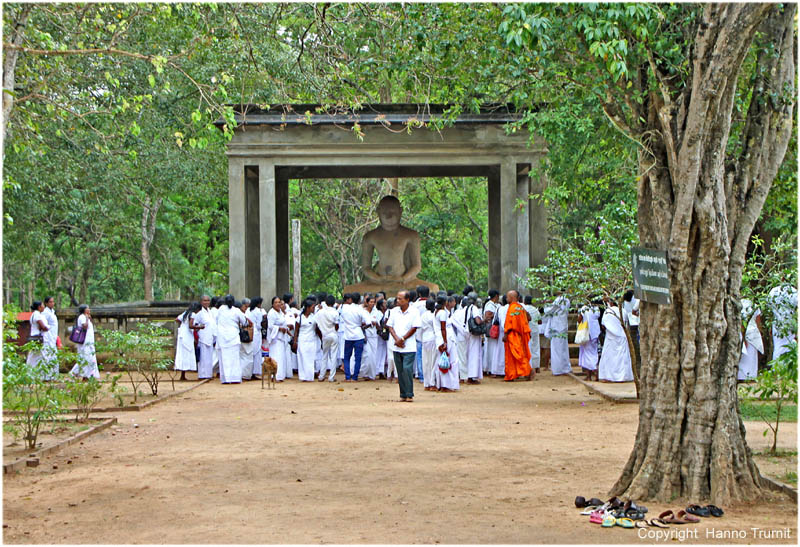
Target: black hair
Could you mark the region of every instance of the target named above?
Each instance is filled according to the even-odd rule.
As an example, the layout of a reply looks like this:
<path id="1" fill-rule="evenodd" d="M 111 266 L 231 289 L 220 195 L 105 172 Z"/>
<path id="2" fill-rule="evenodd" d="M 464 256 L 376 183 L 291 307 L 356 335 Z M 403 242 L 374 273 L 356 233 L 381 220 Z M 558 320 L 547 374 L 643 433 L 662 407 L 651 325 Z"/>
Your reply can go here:
<path id="1" fill-rule="evenodd" d="M 447 301 L 447 296 L 437 296 L 435 303 L 436 309 L 444 309 L 444 307 Z"/>
<path id="2" fill-rule="evenodd" d="M 455 293 L 455 291 L 451 290 L 447 290 L 446 293 L 447 296 L 453 296 Z"/>
<path id="3" fill-rule="evenodd" d="M 354 304 L 359 304 L 361 300 L 361 296 L 359 292 L 354 292 L 350 294 Z"/>
<path id="4" fill-rule="evenodd" d="M 504 305 L 508 304 L 506 295 L 504 294 L 503 293 L 501 300 L 502 305 Z"/>
<path id="5" fill-rule="evenodd" d="M 224 297 L 224 304 L 230 308 L 234 307 L 236 302 L 234 297 L 230 294 L 229 294 Z"/>
<path id="6" fill-rule="evenodd" d="M 489 299 L 491 299 L 500 294 L 498 290 L 496 289 L 491 289 L 488 291 L 488 295 Z"/>
<path id="7" fill-rule="evenodd" d="M 530 295 L 526 295 L 524 298 L 524 304 L 527 305 L 531 305 L 532 303 L 532 296 Z"/>
<path id="8" fill-rule="evenodd" d="M 351 293 L 344 293 L 342 299 L 342 303 L 343 303 L 349 299 L 352 300 L 353 297 Z"/>
<path id="9" fill-rule="evenodd" d="M 33 311 L 37 311 L 38 309 L 43 303 L 42 301 L 34 300 L 32 304 L 31 305 L 31 310 Z"/>
<path id="10" fill-rule="evenodd" d="M 376 297 L 379 295 L 381 295 L 381 297 L 384 301 L 386 298 L 386 293 L 383 291 L 379 291 L 376 293 Z"/>
<path id="11" fill-rule="evenodd" d="M 468 284 L 468 285 L 465 286 L 462 292 L 463 295 L 466 296 L 471 292 L 474 292 L 474 288 L 473 286 Z"/>
<path id="12" fill-rule="evenodd" d="M 418 285 L 416 289 L 419 298 L 427 298 L 430 293 L 430 288 L 424 285 Z"/>
<path id="13" fill-rule="evenodd" d="M 328 294 L 325 298 L 325 302 L 327 306 L 332 307 L 335 303 L 335 297 L 332 295 Z"/>
<path id="14" fill-rule="evenodd" d="M 218 308 L 218 297 L 214 296 L 215 297 L 211 297 L 210 303 L 210 307 L 216 308 L 217 306 Z"/>
<path id="15" fill-rule="evenodd" d="M 634 291 L 632 290 L 627 290 L 624 294 L 623 299 L 624 301 L 629 302 L 631 301 L 634 295 Z"/>
<path id="16" fill-rule="evenodd" d="M 274 295 L 270 301 L 270 307 L 272 307 L 272 304 L 273 306 L 276 299 L 281 301 L 282 303 L 283 301 L 281 297 L 276 295 L 275 297 Z"/>
<path id="17" fill-rule="evenodd" d="M 425 307 L 427 311 L 429 311 L 433 312 L 436 308 L 436 303 L 433 299 L 429 299 L 425 301 Z"/>
<path id="18" fill-rule="evenodd" d="M 302 312 L 304 312 L 310 307 L 312 307 L 316 305 L 316 299 L 311 297 L 307 297 L 303 302 Z"/>
<path id="19" fill-rule="evenodd" d="M 263 303 L 263 298 L 256 296 L 251 299 L 250 306 L 250 310 L 253 310 L 258 307 Z"/>
<path id="20" fill-rule="evenodd" d="M 386 304 L 386 300 L 383 298 L 381 298 L 376 301 L 376 308 L 380 311 L 384 311 L 384 307 Z"/>
<path id="21" fill-rule="evenodd" d="M 50 300 L 54 298 L 53 296 L 47 296 L 43 299 L 43 303 L 46 305 Z"/>
<path id="22" fill-rule="evenodd" d="M 375 299 L 377 303 L 377 296 L 374 294 L 370 293 L 365 295 L 364 300 L 363 300 L 365 304 L 371 299 Z"/>
<path id="23" fill-rule="evenodd" d="M 453 295 L 448 295 L 446 299 L 446 303 L 448 303 L 453 302 L 453 303 L 457 302 L 456 297 Z"/>
<path id="24" fill-rule="evenodd" d="M 293 293 L 285 293 L 282 298 L 283 301 L 288 304 L 293 298 L 294 297 Z"/>
<path id="25" fill-rule="evenodd" d="M 416 301 L 418 297 L 416 290 L 412 289 L 408 291 L 407 290 L 409 297 L 409 301 L 414 302 L 412 301 Z"/>
<path id="26" fill-rule="evenodd" d="M 78 315 L 83 315 L 88 307 L 89 306 L 85 304 L 81 304 L 78 308 Z"/>
<path id="27" fill-rule="evenodd" d="M 242 306 L 242 301 L 238 300 L 235 300 L 233 306 L 234 307 L 240 309 Z"/>
<path id="28" fill-rule="evenodd" d="M 216 298 L 216 302 L 215 306 L 216 308 L 220 308 L 225 302 L 225 297 L 223 296 L 219 296 L 217 297 Z"/>
<path id="29" fill-rule="evenodd" d="M 197 301 L 191 303 L 185 311 L 182 316 L 182 322 L 185 322 L 188 317 L 193 313 L 200 311 L 202 305 Z"/>

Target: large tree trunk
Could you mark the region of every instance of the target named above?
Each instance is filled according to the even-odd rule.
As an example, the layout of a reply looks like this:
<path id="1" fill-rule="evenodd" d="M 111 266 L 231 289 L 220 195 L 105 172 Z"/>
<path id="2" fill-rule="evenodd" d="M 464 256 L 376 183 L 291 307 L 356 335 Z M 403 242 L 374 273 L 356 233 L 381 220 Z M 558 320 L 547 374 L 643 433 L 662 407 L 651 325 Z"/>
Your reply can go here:
<path id="1" fill-rule="evenodd" d="M 153 301 L 153 271 L 150 250 L 155 234 L 157 214 L 163 199 L 157 198 L 153 203 L 148 195 L 144 200 L 141 222 L 141 258 L 143 266 L 143 275 L 144 299 L 148 301 Z"/>
<path id="2" fill-rule="evenodd" d="M 638 196 L 639 234 L 643 246 L 668 250 L 673 305 L 642 304 L 640 325 L 642 362 L 639 424 L 634 449 L 611 493 L 638 499 L 671 499 L 676 497 L 720 503 L 757 498 L 765 486 L 745 440 L 745 430 L 738 413 L 736 373 L 741 350 L 740 285 L 747 243 L 788 144 L 792 123 L 795 55 L 793 29 L 794 5 L 756 4 L 714 4 L 706 6 L 695 36 L 691 77 L 680 97 L 654 93 L 649 96 L 650 109 L 648 149 L 640 154 L 641 179 Z M 762 33 L 750 109 L 744 131 L 742 150 L 736 158 L 726 158 L 737 79 L 756 30 Z"/>

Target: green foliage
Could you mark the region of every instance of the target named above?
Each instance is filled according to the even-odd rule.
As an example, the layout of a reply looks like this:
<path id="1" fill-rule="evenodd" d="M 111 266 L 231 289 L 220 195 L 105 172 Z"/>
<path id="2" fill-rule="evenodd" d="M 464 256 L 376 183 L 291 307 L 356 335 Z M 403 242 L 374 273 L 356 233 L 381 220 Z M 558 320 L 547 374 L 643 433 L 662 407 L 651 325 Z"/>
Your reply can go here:
<path id="1" fill-rule="evenodd" d="M 623 291 L 632 285 L 631 258 L 631 248 L 639 243 L 635 225 L 635 211 L 633 206 L 624 202 L 607 205 L 596 220 L 597 224 L 562 241 L 560 247 L 550 246 L 545 264 L 530 269 L 525 285 L 541 294 L 544 301 L 551 302 L 559 291 L 566 293 L 576 306 L 593 301 L 607 294 L 615 300 L 620 299 Z"/>
<path id="2" fill-rule="evenodd" d="M 759 402 L 748 399 L 749 400 L 740 400 L 739 407 L 740 414 L 743 420 L 747 421 L 758 420 L 776 421 L 778 419 L 776 406 L 769 402 Z M 780 422 L 797 422 L 797 405 L 787 404 L 781 408 Z"/>
<path id="3" fill-rule="evenodd" d="M 26 354 L 31 351 L 38 351 L 41 346 L 40 342 L 30 342 L 20 347 L 12 340 L 17 337 L 16 316 L 19 310 L 7 305 L 3 313 L 3 410 L 14 412 L 4 424 L 4 429 L 12 432 L 16 438 L 24 440 L 28 449 L 36 448 L 39 431 L 43 424 L 54 419 L 63 409 L 63 394 L 56 382 L 43 380 L 50 365 L 42 359 L 36 366 L 31 367 L 26 362 Z"/>
<path id="4" fill-rule="evenodd" d="M 93 377 L 86 379 L 69 375 L 65 379 L 65 395 L 66 399 L 74 404 L 77 410 L 76 415 L 76 421 L 85 422 L 92 411 L 102 399 L 105 394 L 104 387 L 102 383 Z"/>
<path id="5" fill-rule="evenodd" d="M 767 369 L 759 374 L 754 385 L 747 386 L 747 392 L 753 397 L 774 405 L 775 413 L 762 413 L 760 408 L 756 407 L 756 411 L 769 428 L 764 431 L 764 437 L 772 432 L 773 442 L 770 453 L 775 454 L 777 450 L 777 437 L 782 415 L 785 405 L 790 404 L 795 406 L 795 414 L 798 394 L 797 379 L 798 368 L 797 363 L 797 341 L 792 341 L 789 346 L 789 350 L 772 361 Z"/>

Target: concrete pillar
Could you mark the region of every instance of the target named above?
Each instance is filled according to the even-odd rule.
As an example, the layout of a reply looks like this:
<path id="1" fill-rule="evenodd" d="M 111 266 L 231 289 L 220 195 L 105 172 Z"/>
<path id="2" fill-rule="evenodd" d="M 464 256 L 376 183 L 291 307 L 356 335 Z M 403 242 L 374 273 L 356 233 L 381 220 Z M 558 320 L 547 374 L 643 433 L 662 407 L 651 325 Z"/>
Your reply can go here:
<path id="1" fill-rule="evenodd" d="M 289 207 L 289 182 L 287 176 L 283 175 L 278 170 L 275 181 L 275 209 L 276 259 L 276 287 L 279 294 L 289 292 L 290 284 L 290 265 L 289 254 L 290 230 Z M 302 296 L 295 295 L 298 302 Z"/>
<path id="2" fill-rule="evenodd" d="M 260 202 L 259 198 L 260 192 L 260 166 L 245 166 L 245 228 L 245 294 L 235 296 L 240 297 L 252 297 L 260 294 L 261 261 L 260 238 Z"/>
<path id="3" fill-rule="evenodd" d="M 266 302 L 277 294 L 276 277 L 277 244 L 276 235 L 276 177 L 274 164 L 261 160 L 259 164 L 258 176 L 259 222 L 259 247 L 260 253 L 259 274 L 259 281 L 260 295 Z"/>
<path id="4" fill-rule="evenodd" d="M 530 179 L 528 174 L 529 166 L 526 166 L 522 173 L 517 175 L 516 195 L 517 203 L 521 204 L 521 207 L 515 207 L 515 212 L 517 220 L 517 269 L 518 283 L 513 287 L 521 292 L 527 294 L 527 289 L 522 282 L 527 276 L 527 272 L 530 263 L 529 256 L 529 216 L 530 210 L 528 197 L 530 188 Z"/>
<path id="5" fill-rule="evenodd" d="M 516 162 L 509 158 L 501 163 L 500 176 L 499 208 L 500 212 L 500 285 L 499 290 L 506 291 L 517 286 L 516 274 L 518 270 L 517 239 L 517 220 L 515 210 L 517 194 L 517 169 Z"/>
<path id="6" fill-rule="evenodd" d="M 548 245 L 548 216 L 546 206 L 538 199 L 530 199 L 529 204 L 529 258 L 531 267 L 543 264 L 546 260 Z M 537 156 L 532 163 L 530 175 L 530 194 L 541 196 L 547 185 L 546 177 L 542 167 L 542 156 Z"/>
<path id="7" fill-rule="evenodd" d="M 500 257 L 501 239 L 500 210 L 500 171 L 499 166 L 492 169 L 488 177 L 487 193 L 488 195 L 488 289 L 494 289 L 501 290 L 501 261 Z"/>
<path id="8" fill-rule="evenodd" d="M 240 297 L 244 295 L 245 289 L 245 198 L 244 175 L 244 163 L 242 159 L 236 158 L 229 158 L 229 249 L 229 292 Z"/>

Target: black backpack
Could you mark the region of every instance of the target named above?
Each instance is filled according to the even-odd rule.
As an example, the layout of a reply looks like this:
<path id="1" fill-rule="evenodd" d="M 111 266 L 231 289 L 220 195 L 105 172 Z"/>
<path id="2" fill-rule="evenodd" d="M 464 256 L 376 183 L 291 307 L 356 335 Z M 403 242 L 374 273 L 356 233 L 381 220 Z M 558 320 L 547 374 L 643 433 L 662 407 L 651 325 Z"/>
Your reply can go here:
<path id="1" fill-rule="evenodd" d="M 467 327 L 470 334 L 477 335 L 482 335 L 486 333 L 486 326 L 483 321 L 479 323 L 477 322 L 475 316 L 474 318 L 470 312 L 473 305 L 470 304 L 467 308 L 465 312 L 465 323 Z"/>

